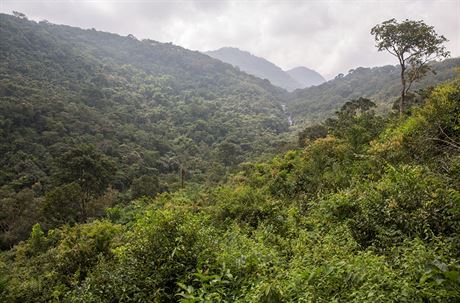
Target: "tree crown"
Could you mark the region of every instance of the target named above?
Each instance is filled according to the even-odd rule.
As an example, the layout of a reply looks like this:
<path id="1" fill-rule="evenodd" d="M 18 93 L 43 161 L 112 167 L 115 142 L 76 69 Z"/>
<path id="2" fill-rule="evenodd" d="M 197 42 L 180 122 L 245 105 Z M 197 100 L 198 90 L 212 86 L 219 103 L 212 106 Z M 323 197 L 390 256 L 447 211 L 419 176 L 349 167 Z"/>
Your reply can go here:
<path id="1" fill-rule="evenodd" d="M 443 45 L 444 42 L 448 41 L 445 37 L 436 33 L 433 27 L 426 24 L 422 21 L 418 21 L 406 20 L 399 22 L 394 19 L 390 19 L 377 25 L 372 28 L 371 33 L 375 37 L 376 45 L 379 51 L 385 50 L 399 59 L 401 65 L 407 65 L 414 66 L 423 64 L 440 58 L 449 56 L 449 53 Z"/>

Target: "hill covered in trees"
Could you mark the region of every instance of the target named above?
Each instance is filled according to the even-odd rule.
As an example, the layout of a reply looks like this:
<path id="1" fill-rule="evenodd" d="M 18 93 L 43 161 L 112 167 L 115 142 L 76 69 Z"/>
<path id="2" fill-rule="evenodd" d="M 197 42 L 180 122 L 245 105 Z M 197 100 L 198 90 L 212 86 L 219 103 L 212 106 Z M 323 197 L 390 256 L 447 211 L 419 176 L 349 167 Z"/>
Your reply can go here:
<path id="1" fill-rule="evenodd" d="M 349 100 L 361 97 L 369 98 L 378 105 L 378 111 L 382 113 L 391 111 L 394 102 L 399 98 L 401 82 L 399 66 L 388 66 L 368 68 L 360 67 L 349 71 L 346 75 L 340 74 L 333 79 L 320 85 L 300 90 L 297 90 L 290 95 L 290 100 L 287 107 L 292 117 L 295 124 L 310 124 L 320 122 L 329 117 L 339 108 Z M 455 78 L 460 67 L 460 58 L 453 58 L 438 62 L 432 63 L 435 74 L 431 73 L 414 85 L 414 91 L 422 89 L 426 89 L 441 82 Z"/>
<path id="2" fill-rule="evenodd" d="M 105 218 L 88 223 L 62 227 L 44 233 L 39 224 L 35 225 L 28 240 L 0 255 L 0 294 L 5 302 L 340 302 L 457 302 L 460 297 L 460 207 L 460 79 L 436 87 L 408 117 L 378 116 L 373 110 L 375 105 L 367 99 L 349 101 L 338 112 L 321 138 L 306 140 L 304 148 L 294 149 L 267 162 L 248 163 L 224 185 L 200 190 L 190 188 L 149 198 L 138 199 L 128 206 L 117 206 L 107 210 Z"/>
<path id="3" fill-rule="evenodd" d="M 33 221 L 49 219 L 51 211 L 40 211 L 46 205 L 70 212 L 55 214 L 54 222 L 78 221 L 97 215 L 103 205 L 112 203 L 114 198 L 104 191 L 108 188 L 122 194 L 125 200 L 177 188 L 183 184 L 217 182 L 240 163 L 277 149 L 280 134 L 287 131 L 289 126 L 280 102 L 286 92 L 268 82 L 239 71 L 230 65 L 197 52 L 193 52 L 180 47 L 150 40 L 138 40 L 132 36 L 123 37 L 118 35 L 43 22 L 35 23 L 24 18 L 0 14 L 0 150 L 1 156 L 0 185 L 0 246 L 4 248 L 27 235 Z M 104 164 L 93 171 L 82 170 L 79 175 L 71 175 L 79 165 L 91 165 L 97 163 Z M 85 192 L 85 202 L 78 197 L 80 190 Z M 75 180 L 91 180 L 77 184 Z"/>
<path id="4" fill-rule="evenodd" d="M 285 72 L 279 67 L 273 63 L 263 58 L 253 55 L 246 51 L 231 47 L 224 47 L 217 50 L 205 52 L 205 54 L 237 67 L 243 71 L 263 79 L 268 79 L 273 84 L 292 92 L 293 90 L 319 84 L 325 81 L 323 77 L 318 73 L 310 69 L 303 67 L 298 67 Z"/>

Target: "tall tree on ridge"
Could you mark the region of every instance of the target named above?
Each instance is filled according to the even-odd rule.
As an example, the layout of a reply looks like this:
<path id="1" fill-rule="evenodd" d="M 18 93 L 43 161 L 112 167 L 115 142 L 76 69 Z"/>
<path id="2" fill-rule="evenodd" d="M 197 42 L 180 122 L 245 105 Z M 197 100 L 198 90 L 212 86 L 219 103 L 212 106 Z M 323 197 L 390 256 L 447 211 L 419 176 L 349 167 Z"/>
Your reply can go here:
<path id="1" fill-rule="evenodd" d="M 399 23 L 393 18 L 375 26 L 371 30 L 371 34 L 375 36 L 376 46 L 380 52 L 385 50 L 398 58 L 401 69 L 401 80 L 402 86 L 399 104 L 399 110 L 400 116 L 404 114 L 404 109 L 406 96 L 413 83 L 421 79 L 430 69 L 429 62 L 439 59 L 448 57 L 450 54 L 443 45 L 444 42 L 448 41 L 445 37 L 436 33 L 433 27 L 426 24 L 422 21 L 413 21 L 407 19 Z"/>

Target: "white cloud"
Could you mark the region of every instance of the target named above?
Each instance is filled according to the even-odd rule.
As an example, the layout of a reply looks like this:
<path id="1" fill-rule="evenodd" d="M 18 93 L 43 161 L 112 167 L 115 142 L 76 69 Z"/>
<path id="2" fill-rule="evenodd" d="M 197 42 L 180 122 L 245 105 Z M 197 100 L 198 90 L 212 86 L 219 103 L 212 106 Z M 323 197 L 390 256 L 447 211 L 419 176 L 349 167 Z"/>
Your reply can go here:
<path id="1" fill-rule="evenodd" d="M 123 35 L 132 34 L 139 38 L 148 38 L 164 42 L 170 42 L 195 50 L 209 50 L 227 46 L 235 46 L 267 59 L 284 68 L 289 68 L 301 65 L 316 69 L 328 78 L 358 66 L 371 66 L 396 63 L 390 55 L 376 52 L 370 30 L 372 26 L 390 18 L 423 20 L 449 39 L 447 46 L 453 56 L 460 56 L 460 1 L 455 0 L 383 1 L 372 0 L 298 1 L 174 1 L 145 0 L 127 1 L 114 0 L 74 1 L 44 1 L 0 0 L 0 11 L 9 13 L 13 10 L 21 11 L 34 20 L 46 19 L 52 22 L 119 33 Z"/>

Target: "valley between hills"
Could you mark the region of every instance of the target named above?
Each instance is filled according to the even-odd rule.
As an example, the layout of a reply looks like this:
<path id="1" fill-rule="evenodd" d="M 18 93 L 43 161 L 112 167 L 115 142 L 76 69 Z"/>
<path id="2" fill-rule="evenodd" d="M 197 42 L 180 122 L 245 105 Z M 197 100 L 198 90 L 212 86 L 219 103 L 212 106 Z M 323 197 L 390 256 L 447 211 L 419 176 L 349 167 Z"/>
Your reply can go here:
<path id="1" fill-rule="evenodd" d="M 37 23 L 17 14 L 0 14 L 0 298 L 1 302 L 456 302 L 460 297 L 460 57 L 429 62 L 429 68 L 434 71 L 417 80 L 407 93 L 403 109 L 400 105 L 401 66 L 357 67 L 328 81 L 315 71 L 302 67 L 286 71 L 265 60 L 233 47 L 202 53 L 167 43 L 41 21 Z"/>

